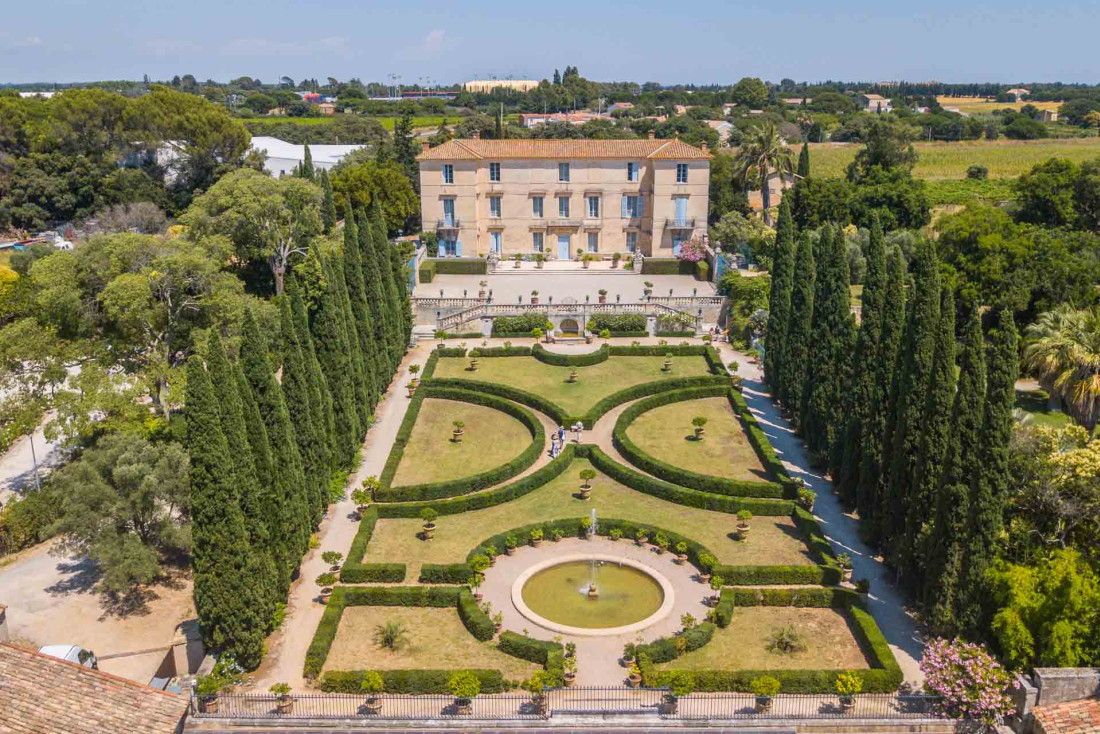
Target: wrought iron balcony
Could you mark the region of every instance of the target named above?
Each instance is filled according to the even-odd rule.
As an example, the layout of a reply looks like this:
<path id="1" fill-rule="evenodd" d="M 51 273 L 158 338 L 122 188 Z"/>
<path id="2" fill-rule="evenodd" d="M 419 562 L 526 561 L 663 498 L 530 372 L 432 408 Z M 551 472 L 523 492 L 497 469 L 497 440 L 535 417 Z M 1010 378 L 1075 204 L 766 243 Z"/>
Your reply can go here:
<path id="1" fill-rule="evenodd" d="M 665 219 L 665 229 L 695 229 L 695 221 L 694 217 L 689 219 Z"/>
<path id="2" fill-rule="evenodd" d="M 449 218 L 437 220 L 436 230 L 456 230 L 460 229 L 460 220 L 457 218 Z"/>

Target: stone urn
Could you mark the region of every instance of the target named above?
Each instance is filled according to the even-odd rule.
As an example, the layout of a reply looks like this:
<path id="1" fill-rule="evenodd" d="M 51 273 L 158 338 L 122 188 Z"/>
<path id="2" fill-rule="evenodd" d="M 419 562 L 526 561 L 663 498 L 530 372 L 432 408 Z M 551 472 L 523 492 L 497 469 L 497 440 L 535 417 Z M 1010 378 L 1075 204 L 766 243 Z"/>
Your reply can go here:
<path id="1" fill-rule="evenodd" d="M 840 696 L 839 701 L 842 714 L 850 714 L 853 710 L 855 706 L 855 697 L 851 695 Z"/>
<path id="2" fill-rule="evenodd" d="M 600 294 L 598 297 L 598 301 L 601 305 L 606 303 L 607 296 L 604 294 Z"/>
<path id="3" fill-rule="evenodd" d="M 758 695 L 755 699 L 755 708 L 756 712 L 762 714 L 767 713 L 771 709 L 773 698 L 770 696 L 762 696 Z"/>
<path id="4" fill-rule="evenodd" d="M 750 528 L 749 524 L 745 523 L 738 523 L 737 528 L 739 538 L 743 540 L 747 538 Z"/>
<path id="5" fill-rule="evenodd" d="M 583 486 L 579 490 L 579 498 L 582 500 L 588 500 L 591 495 L 591 488 Z"/>
<path id="6" fill-rule="evenodd" d="M 684 565 L 688 558 L 687 554 L 681 553 L 676 555 L 675 563 L 678 565 Z"/>
<path id="7" fill-rule="evenodd" d="M 471 714 L 472 707 L 472 703 L 471 699 L 465 698 L 460 699 L 456 699 L 454 706 L 456 715 L 467 716 Z"/>
<path id="8" fill-rule="evenodd" d="M 436 524 L 433 522 L 423 523 L 422 530 L 423 536 L 425 540 L 430 541 L 434 538 L 434 532 L 436 528 Z"/>
<path id="9" fill-rule="evenodd" d="M 357 505 L 356 510 L 358 516 L 361 521 L 365 513 L 370 506 L 365 504 L 363 505 Z"/>
<path id="10" fill-rule="evenodd" d="M 452 430 L 453 442 L 457 443 L 461 442 L 464 432 L 461 428 L 456 428 Z"/>
<path id="11" fill-rule="evenodd" d="M 382 700 L 378 698 L 368 698 L 364 703 L 364 710 L 367 715 L 379 715 L 382 709 Z"/>
<path id="12" fill-rule="evenodd" d="M 324 587 L 320 589 L 319 596 L 319 602 L 323 605 L 327 605 L 333 591 L 333 587 Z"/>
<path id="13" fill-rule="evenodd" d="M 276 707 L 279 715 L 289 715 L 293 710 L 294 699 L 288 694 L 282 694 L 276 700 Z"/>
<path id="14" fill-rule="evenodd" d="M 211 714 L 217 714 L 220 706 L 220 695 L 216 693 L 210 695 L 199 697 L 199 708 L 202 713 Z"/>
<path id="15" fill-rule="evenodd" d="M 516 549 L 513 547 L 506 547 L 505 550 L 505 554 L 508 556 L 513 556 L 515 553 Z"/>
<path id="16" fill-rule="evenodd" d="M 694 427 L 694 438 L 696 441 L 700 441 L 704 439 L 705 429 L 702 427 Z"/>

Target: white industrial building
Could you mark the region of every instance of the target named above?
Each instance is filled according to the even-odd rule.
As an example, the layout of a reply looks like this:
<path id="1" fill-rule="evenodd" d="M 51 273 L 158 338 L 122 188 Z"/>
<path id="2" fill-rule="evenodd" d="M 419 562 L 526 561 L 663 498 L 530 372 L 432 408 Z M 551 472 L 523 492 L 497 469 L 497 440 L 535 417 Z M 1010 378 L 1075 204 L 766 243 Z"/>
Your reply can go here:
<path id="1" fill-rule="evenodd" d="M 305 146 L 286 142 L 277 138 L 265 136 L 252 137 L 252 149 L 263 152 L 265 156 L 264 169 L 275 177 L 292 174 L 305 158 Z M 366 146 L 360 145 L 317 144 L 309 146 L 313 164 L 315 170 L 330 170 L 352 152 Z"/>

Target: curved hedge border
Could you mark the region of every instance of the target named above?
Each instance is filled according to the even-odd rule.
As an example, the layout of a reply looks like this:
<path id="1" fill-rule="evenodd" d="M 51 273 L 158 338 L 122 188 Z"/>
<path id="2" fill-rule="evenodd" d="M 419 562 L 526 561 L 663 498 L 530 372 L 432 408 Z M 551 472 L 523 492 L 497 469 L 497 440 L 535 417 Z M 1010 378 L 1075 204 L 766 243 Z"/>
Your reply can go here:
<path id="1" fill-rule="evenodd" d="M 724 589 L 716 615 L 731 614 L 735 606 L 778 606 L 808 608 L 832 608 L 841 610 L 851 623 L 855 638 L 870 662 L 871 669 L 855 671 L 863 678 L 863 693 L 889 693 L 899 689 L 904 676 L 886 640 L 858 594 L 848 589 L 830 588 L 809 588 L 805 589 Z M 767 674 L 778 679 L 783 693 L 835 693 L 835 678 L 845 670 L 718 670 L 714 671 L 692 671 L 695 691 L 751 691 L 751 680 Z M 664 685 L 676 670 L 657 672 L 657 685 Z"/>
<path id="2" fill-rule="evenodd" d="M 703 474 L 667 463 L 648 454 L 628 437 L 627 432 L 630 425 L 643 414 L 660 406 L 711 397 L 726 397 L 747 435 L 750 425 L 744 417 L 746 413 L 755 427 L 755 420 L 747 410 L 741 411 L 733 396 L 738 393 L 729 386 L 715 385 L 710 387 L 671 391 L 638 401 L 622 413 L 616 422 L 612 435 L 613 444 L 628 461 L 641 470 L 654 476 L 688 488 L 732 496 L 794 499 L 797 491 L 792 481 L 784 483 L 769 481 L 738 480 Z M 757 441 L 750 438 L 750 442 L 762 463 L 770 470 L 766 455 L 760 451 Z"/>
<path id="3" fill-rule="evenodd" d="M 564 649 L 562 643 L 539 640 L 510 631 L 504 631 L 499 635 L 498 650 L 514 657 L 543 665 L 546 671 L 552 677 L 546 684 L 552 687 L 564 685 Z"/>
<path id="4" fill-rule="evenodd" d="M 564 366 L 573 367 L 590 366 L 607 361 L 612 353 L 609 344 L 603 344 L 593 352 L 582 354 L 566 354 L 556 353 L 546 349 L 540 344 L 536 344 L 531 349 L 530 353 L 534 358 L 543 363 L 555 366 Z"/>
<path id="5" fill-rule="evenodd" d="M 541 422 L 529 411 L 514 403 L 476 392 L 435 386 L 426 386 L 417 390 L 398 431 L 380 479 L 381 487 L 376 493 L 376 502 L 422 501 L 468 494 L 512 478 L 536 463 L 546 444 L 544 429 Z M 524 451 L 506 463 L 479 474 L 438 482 L 392 487 L 393 478 L 401 461 L 423 402 L 427 398 L 447 399 L 492 408 L 518 419 L 531 433 L 532 441 Z"/>
<path id="6" fill-rule="evenodd" d="M 342 583 L 399 583 L 405 580 L 407 566 L 403 563 L 379 563 L 363 564 L 362 560 L 372 537 L 378 514 L 374 507 L 369 507 L 362 516 L 355 536 L 348 551 L 348 557 L 340 571 L 339 578 Z"/>
<path id="7" fill-rule="evenodd" d="M 646 655 L 652 663 L 659 663 L 668 662 L 704 646 L 711 641 L 716 629 L 716 624 L 712 622 L 702 622 L 687 630 L 682 630 L 674 635 L 656 639 L 649 643 L 635 646 L 635 655 L 642 654 Z M 677 643 L 682 638 L 686 643 L 682 653 L 678 648 Z"/>

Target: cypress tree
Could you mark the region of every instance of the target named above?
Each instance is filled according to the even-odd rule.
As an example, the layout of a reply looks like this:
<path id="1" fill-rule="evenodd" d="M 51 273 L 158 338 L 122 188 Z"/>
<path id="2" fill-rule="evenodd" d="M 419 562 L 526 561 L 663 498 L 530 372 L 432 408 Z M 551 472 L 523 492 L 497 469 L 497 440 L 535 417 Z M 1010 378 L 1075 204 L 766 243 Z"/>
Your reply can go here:
<path id="1" fill-rule="evenodd" d="M 320 175 L 323 200 L 321 211 L 324 234 L 330 234 L 337 220 L 337 215 L 331 181 L 327 170 L 321 169 Z"/>
<path id="2" fill-rule="evenodd" d="M 326 261 L 326 266 L 329 270 L 331 280 L 336 284 L 342 332 L 342 338 L 347 345 L 349 357 L 348 362 L 351 369 L 356 411 L 359 419 L 359 432 L 355 436 L 361 440 L 372 417 L 370 385 L 367 376 L 364 372 L 363 357 L 359 342 L 357 328 L 351 306 L 344 274 L 343 258 L 337 254 L 332 254 Z"/>
<path id="3" fill-rule="evenodd" d="M 370 222 L 365 211 L 360 211 L 360 244 L 364 282 L 374 337 L 374 350 L 378 358 L 378 367 L 375 372 L 382 377 L 379 381 L 380 391 L 384 391 L 396 369 L 396 364 L 392 358 L 390 345 L 393 341 L 392 330 L 395 323 L 395 315 L 390 312 L 383 275 L 383 271 L 379 268 L 380 259 L 377 253 L 377 239 L 374 235 L 374 227 Z"/>
<path id="4" fill-rule="evenodd" d="M 886 489 L 882 496 L 882 512 L 878 515 L 882 523 L 880 538 L 894 539 L 903 533 L 908 507 L 906 503 L 911 495 L 913 477 L 921 440 L 921 423 L 935 346 L 935 332 L 939 319 L 940 290 L 937 260 L 933 244 L 923 241 L 918 247 L 914 263 L 913 297 L 909 305 L 906 325 L 899 353 L 900 362 L 896 370 L 894 392 L 895 412 L 892 423 L 888 428 L 890 467 Z"/>
<path id="5" fill-rule="evenodd" d="M 780 205 L 776 232 L 775 253 L 773 259 L 769 298 L 769 311 L 766 332 L 766 346 L 764 358 L 765 377 L 773 395 L 778 397 L 783 348 L 786 340 L 786 332 L 791 310 L 791 295 L 795 254 L 795 233 L 788 200 L 784 199 Z"/>
<path id="6" fill-rule="evenodd" d="M 855 339 L 855 328 L 850 310 L 849 277 L 844 232 L 841 228 L 827 227 L 822 230 L 820 243 L 823 254 L 817 260 L 809 365 L 811 365 L 802 403 L 800 426 L 812 456 L 826 462 L 844 426 L 843 404 Z"/>
<path id="7" fill-rule="evenodd" d="M 342 305 L 336 283 L 328 279 L 313 320 L 311 331 L 318 359 L 332 395 L 334 429 L 338 444 L 335 456 L 340 467 L 350 466 L 358 449 L 361 433 L 356 404 L 356 391 L 352 379 L 349 348 L 344 334 Z"/>
<path id="8" fill-rule="evenodd" d="M 309 318 L 299 289 L 295 281 L 291 281 L 287 292 L 289 297 L 297 335 L 309 376 L 311 400 L 313 407 L 312 413 L 315 426 L 324 440 L 321 446 L 322 458 L 330 473 L 340 468 L 333 458 L 336 452 L 336 440 L 331 393 L 317 357 L 309 327 Z"/>
<path id="9" fill-rule="evenodd" d="M 303 178 L 313 181 L 315 177 L 315 172 L 312 159 L 311 151 L 309 145 L 305 143 L 304 150 L 304 158 L 301 169 L 301 174 Z"/>
<path id="10" fill-rule="evenodd" d="M 886 284 L 886 261 L 884 235 L 876 213 L 873 218 L 869 244 L 865 255 L 867 270 L 864 278 L 861 305 L 861 318 L 853 361 L 853 373 L 850 387 L 845 394 L 845 414 L 847 421 L 844 432 L 833 450 L 833 475 L 837 482 L 840 496 L 849 507 L 855 504 L 861 468 L 863 441 L 866 425 L 872 418 L 876 374 L 880 365 L 879 351 L 883 325 L 883 313 Z"/>
<path id="11" fill-rule="evenodd" d="M 958 385 L 951 414 L 951 432 L 935 506 L 935 521 L 927 546 L 928 568 L 924 590 L 925 605 L 929 610 L 929 623 L 935 635 L 953 636 L 958 628 L 955 614 L 960 574 L 962 568 L 966 528 L 969 515 L 970 476 L 975 471 L 981 452 L 983 409 L 986 387 L 982 332 L 977 310 L 971 306 L 964 323 L 961 345 Z"/>
<path id="12" fill-rule="evenodd" d="M 242 412 L 246 427 L 248 443 L 253 461 L 259 492 L 259 503 L 254 506 L 242 506 L 249 517 L 259 517 L 266 527 L 268 540 L 275 540 L 281 531 L 278 527 L 269 524 L 271 495 L 274 490 L 274 471 L 270 440 L 250 386 L 239 361 L 232 366 L 234 380 L 240 400 Z M 269 554 L 274 560 L 275 556 L 269 549 Z"/>
<path id="13" fill-rule="evenodd" d="M 928 524 L 931 519 L 951 426 L 949 420 L 956 391 L 955 358 L 955 304 L 952 290 L 948 285 L 941 288 L 940 316 L 935 335 L 934 353 L 921 423 L 921 436 L 911 489 L 912 493 L 907 499 L 906 525 L 904 534 L 896 539 L 895 557 L 909 588 L 919 591 L 924 570 L 923 552 L 926 547 Z"/>
<path id="14" fill-rule="evenodd" d="M 374 410 L 381 390 L 379 385 L 381 378 L 377 373 L 377 362 L 374 355 L 374 347 L 365 292 L 358 232 L 353 213 L 349 207 L 345 220 L 343 257 L 345 281 L 352 314 L 352 325 L 356 332 L 359 344 L 359 356 L 368 388 L 368 413 Z"/>
<path id="15" fill-rule="evenodd" d="M 254 670 L 259 664 L 269 616 L 264 614 L 270 605 L 262 587 L 249 573 L 254 567 L 245 520 L 234 484 L 235 469 L 221 426 L 220 410 L 209 378 L 199 356 L 191 356 L 187 363 L 186 412 L 186 442 L 190 457 L 192 531 L 193 595 L 204 642 L 210 647 L 232 652 L 243 667 Z"/>
<path id="16" fill-rule="evenodd" d="M 298 449 L 282 392 L 268 358 L 266 342 L 250 310 L 245 316 L 242 328 L 241 365 L 255 399 L 258 411 L 266 429 L 271 446 L 272 466 L 272 489 L 268 496 L 268 527 L 274 529 L 273 539 L 280 597 L 284 599 L 289 589 L 290 580 L 308 546 L 310 530 L 310 512 L 307 497 L 307 486 Z"/>
<path id="17" fill-rule="evenodd" d="M 800 153 L 796 172 L 799 177 L 805 178 L 811 176 L 810 165 L 810 158 L 808 142 L 804 143 Z"/>
<path id="18" fill-rule="evenodd" d="M 265 500 L 257 476 L 256 465 L 250 443 L 244 408 L 237 381 L 237 372 L 226 356 L 218 330 L 212 330 L 208 344 L 207 368 L 220 414 L 222 432 L 226 440 L 232 462 L 233 484 L 236 490 L 251 548 L 257 567 L 253 580 L 254 585 L 261 593 L 264 602 L 263 615 L 270 620 L 276 603 L 275 566 L 270 551 L 271 534 L 266 523 Z"/>
<path id="19" fill-rule="evenodd" d="M 816 274 L 813 245 L 809 232 L 802 231 L 796 256 L 791 294 L 790 314 L 781 367 L 781 383 L 780 400 L 796 423 L 799 410 L 799 402 L 803 393 L 807 377 L 811 330 L 814 306 L 814 294 Z"/>
<path id="20" fill-rule="evenodd" d="M 397 246 L 389 244 L 388 248 L 390 256 L 391 269 L 396 297 L 396 305 L 399 310 L 400 324 L 400 341 L 398 347 L 398 361 L 405 355 L 412 331 L 412 314 L 409 293 L 409 281 L 405 263 Z"/>
<path id="21" fill-rule="evenodd" d="M 380 205 L 374 200 L 370 205 L 371 229 L 374 241 L 374 253 L 380 280 L 386 301 L 387 332 L 388 338 L 387 346 L 390 357 L 391 370 L 395 371 L 403 353 L 404 341 L 402 337 L 402 318 L 392 273 L 387 233 Z"/>
<path id="22" fill-rule="evenodd" d="M 288 297 L 284 296 L 277 297 L 279 312 L 279 335 L 283 356 L 281 386 L 302 464 L 306 485 L 306 498 L 309 506 L 310 528 L 318 527 L 328 503 L 328 487 L 329 473 L 321 447 L 324 440 L 314 424 L 313 407 L 307 368 L 301 350 Z"/>
<path id="23" fill-rule="evenodd" d="M 871 407 L 860 438 L 861 442 L 858 487 L 856 491 L 856 504 L 861 520 L 861 529 L 871 542 L 877 541 L 877 515 L 882 494 L 883 476 L 888 464 L 886 437 L 888 417 L 893 411 L 891 396 L 898 351 L 904 328 L 905 316 L 905 290 L 906 264 L 900 249 L 894 246 L 888 254 L 885 294 L 883 300 L 880 341 L 872 381 Z"/>
<path id="24" fill-rule="evenodd" d="M 1015 400 L 1015 383 L 1018 376 L 1018 336 L 1011 310 L 1003 307 L 998 313 L 995 327 L 991 330 L 987 355 L 987 388 L 978 458 L 970 489 L 969 516 L 967 525 L 956 616 L 961 630 L 969 636 L 976 636 L 983 627 L 982 611 L 985 572 L 993 559 L 997 540 L 1003 528 L 1003 506 L 1009 487 L 1009 444 L 1012 437 Z"/>

